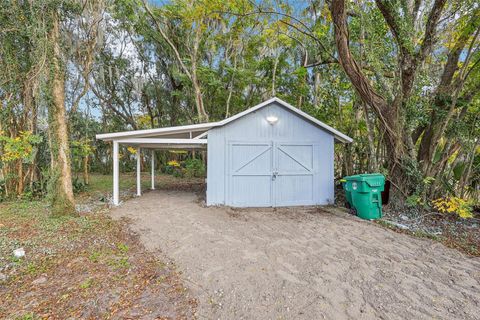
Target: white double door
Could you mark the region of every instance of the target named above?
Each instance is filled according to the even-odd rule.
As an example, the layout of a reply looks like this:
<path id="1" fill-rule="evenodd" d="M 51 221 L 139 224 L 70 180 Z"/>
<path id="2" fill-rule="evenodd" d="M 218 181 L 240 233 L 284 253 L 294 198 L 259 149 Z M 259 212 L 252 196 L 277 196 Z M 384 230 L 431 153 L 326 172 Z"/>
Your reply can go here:
<path id="1" fill-rule="evenodd" d="M 295 142 L 296 141 L 280 142 L 273 141 L 261 142 L 243 142 L 229 142 L 228 147 L 227 204 L 239 207 L 255 206 L 262 207 L 268 207 L 304 205 L 315 205 L 314 197 L 315 183 L 314 176 L 315 160 L 315 143 Z"/>

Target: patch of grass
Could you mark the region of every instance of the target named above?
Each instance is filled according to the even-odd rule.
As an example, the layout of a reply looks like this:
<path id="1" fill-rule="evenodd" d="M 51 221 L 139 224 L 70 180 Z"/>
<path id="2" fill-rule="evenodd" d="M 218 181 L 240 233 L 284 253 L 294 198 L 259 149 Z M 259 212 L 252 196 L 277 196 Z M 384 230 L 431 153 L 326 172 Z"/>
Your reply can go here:
<path id="1" fill-rule="evenodd" d="M 129 269 L 131 266 L 130 261 L 129 263 L 128 257 L 113 257 L 107 261 L 107 264 L 115 270 L 122 270 Z"/>
<path id="2" fill-rule="evenodd" d="M 91 174 L 90 179 L 90 183 L 86 187 L 85 193 L 100 193 L 111 192 L 113 188 L 113 182 L 112 175 Z M 119 185 L 120 190 L 128 190 L 136 188 L 136 176 L 135 171 L 131 173 L 124 173 L 120 174 Z M 149 179 L 150 177 L 148 173 L 142 173 L 142 181 L 141 179 L 142 188 L 150 188 Z"/>
<path id="3" fill-rule="evenodd" d="M 86 190 L 77 196 L 81 198 L 87 197 L 104 198 L 108 194 L 112 193 L 113 184 L 111 175 L 91 174 L 90 179 L 90 184 L 86 186 Z M 178 189 L 183 190 L 198 187 L 204 184 L 204 178 L 180 178 L 169 175 L 157 173 L 156 176 L 156 183 L 157 189 Z M 121 173 L 119 180 L 119 187 L 121 191 L 129 191 L 133 193 L 136 189 L 136 175 L 134 171 L 130 173 Z M 141 182 L 142 190 L 147 190 L 151 188 L 150 172 L 142 172 L 141 177 Z"/>
<path id="4" fill-rule="evenodd" d="M 86 289 L 91 288 L 94 283 L 94 279 L 90 278 L 88 279 L 87 279 L 81 283 L 79 287 L 81 288 L 79 289 Z"/>
<path id="5" fill-rule="evenodd" d="M 35 320 L 42 319 L 38 316 L 37 316 L 33 313 L 29 313 L 24 315 L 14 318 L 16 319 L 14 320 Z"/>
<path id="6" fill-rule="evenodd" d="M 53 260 L 48 258 L 43 259 L 39 259 L 31 261 L 28 261 L 25 266 L 25 272 L 30 275 L 34 276 L 48 272 L 49 268 L 53 266 Z"/>
<path id="7" fill-rule="evenodd" d="M 388 221 L 382 220 L 375 220 L 374 222 L 377 224 L 387 228 L 395 229 L 399 227 L 397 227 L 395 225 Z"/>
<path id="8" fill-rule="evenodd" d="M 38 263 L 33 262 L 29 262 L 26 267 L 27 271 L 27 273 L 32 274 L 37 274 L 39 270 L 37 264 Z"/>
<path id="9" fill-rule="evenodd" d="M 19 258 L 13 255 L 10 255 L 8 258 L 11 263 L 15 265 L 19 265 L 23 264 L 23 263 L 25 259 L 23 258 Z"/>
<path id="10" fill-rule="evenodd" d="M 88 257 L 89 260 L 94 263 L 98 263 L 102 254 L 101 253 L 101 252 L 95 250 L 93 251 L 92 251 Z"/>
<path id="11" fill-rule="evenodd" d="M 103 246 L 99 248 L 97 247 L 92 249 L 88 255 L 88 260 L 93 263 L 103 263 L 109 259 L 113 258 L 111 257 L 116 257 L 115 252 L 115 248 L 113 248 L 109 246 Z"/>
<path id="12" fill-rule="evenodd" d="M 420 230 L 415 230 L 417 231 L 411 231 L 412 235 L 416 236 L 414 237 L 425 238 L 430 239 L 436 241 L 441 241 L 442 239 L 440 236 L 433 234 Z"/>
<path id="13" fill-rule="evenodd" d="M 123 254 L 129 253 L 128 252 L 129 248 L 128 247 L 126 244 L 120 243 L 118 244 L 117 245 L 117 249 Z"/>

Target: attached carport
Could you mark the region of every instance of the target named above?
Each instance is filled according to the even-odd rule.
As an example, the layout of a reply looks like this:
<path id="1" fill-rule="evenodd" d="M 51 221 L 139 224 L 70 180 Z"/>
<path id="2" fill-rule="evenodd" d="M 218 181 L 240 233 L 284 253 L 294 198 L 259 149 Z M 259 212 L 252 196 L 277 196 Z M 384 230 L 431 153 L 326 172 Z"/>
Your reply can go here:
<path id="1" fill-rule="evenodd" d="M 151 150 L 151 190 L 155 189 L 155 158 L 154 156 L 155 150 L 172 150 L 176 149 L 181 150 L 206 150 L 207 144 L 206 134 L 209 129 L 216 125 L 216 123 L 204 123 L 200 124 L 162 128 L 101 134 L 96 135 L 96 138 L 105 141 L 111 141 L 113 145 L 113 205 L 119 205 L 119 145 L 131 146 L 137 149 L 136 156 L 137 163 L 136 167 L 137 191 L 137 196 L 141 196 L 141 155 L 143 150 Z"/>
<path id="2" fill-rule="evenodd" d="M 118 153 L 120 144 L 137 147 L 137 195 L 141 195 L 140 174 L 141 149 L 157 150 L 165 149 L 198 150 L 208 150 L 206 205 L 225 205 L 237 207 L 265 207 L 315 205 L 332 204 L 334 197 L 334 142 L 349 143 L 353 140 L 344 134 L 282 100 L 277 98 L 272 98 L 233 116 L 218 122 L 144 130 L 103 134 L 97 135 L 97 139 L 113 142 L 113 204 L 119 205 L 119 172 Z M 154 159 L 152 155 L 152 189 L 154 189 Z"/>

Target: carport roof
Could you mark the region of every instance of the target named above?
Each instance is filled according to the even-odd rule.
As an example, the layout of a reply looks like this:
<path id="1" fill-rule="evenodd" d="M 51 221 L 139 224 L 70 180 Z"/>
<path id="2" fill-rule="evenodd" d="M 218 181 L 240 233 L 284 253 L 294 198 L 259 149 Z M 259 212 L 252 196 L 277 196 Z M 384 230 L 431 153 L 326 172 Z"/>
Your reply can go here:
<path id="1" fill-rule="evenodd" d="M 256 111 L 274 102 L 275 102 L 321 128 L 331 133 L 339 141 L 345 143 L 351 143 L 353 139 L 337 130 L 284 101 L 278 98 L 274 97 L 242 112 L 221 121 L 187 125 L 142 130 L 138 130 L 101 134 L 96 135 L 96 138 L 105 141 L 117 141 L 126 144 L 141 144 L 134 140 L 142 140 L 141 142 L 145 147 L 148 143 L 159 145 L 167 144 L 174 145 L 190 145 L 205 144 L 207 139 L 203 139 L 209 130 L 213 128 L 223 126 L 248 114 Z M 183 139 L 183 135 L 188 135 L 188 139 Z M 149 139 L 135 139 L 137 138 L 151 138 Z M 161 138 L 159 139 L 150 139 L 152 138 Z"/>

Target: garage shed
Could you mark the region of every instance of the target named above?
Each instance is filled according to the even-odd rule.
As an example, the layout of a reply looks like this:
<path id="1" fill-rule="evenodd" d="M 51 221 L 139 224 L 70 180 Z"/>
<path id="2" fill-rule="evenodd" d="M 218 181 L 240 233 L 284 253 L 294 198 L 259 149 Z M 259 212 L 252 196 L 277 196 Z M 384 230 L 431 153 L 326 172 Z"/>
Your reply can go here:
<path id="1" fill-rule="evenodd" d="M 140 156 L 140 149 L 178 149 L 207 149 L 207 184 L 206 199 L 207 205 L 225 205 L 237 207 L 269 207 L 311 205 L 320 205 L 332 203 L 334 198 L 334 140 L 345 143 L 353 142 L 351 138 L 280 99 L 273 98 L 222 121 L 192 125 L 104 134 L 97 135 L 97 139 L 113 142 L 114 153 L 114 204 L 118 204 L 118 144 L 124 144 L 136 147 Z M 137 165 L 137 194 L 141 195 L 139 168 L 139 156 Z M 154 189 L 154 157 L 152 157 L 152 189 Z"/>

